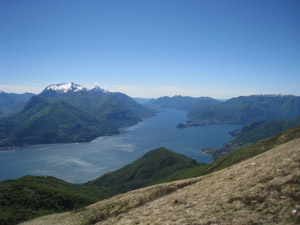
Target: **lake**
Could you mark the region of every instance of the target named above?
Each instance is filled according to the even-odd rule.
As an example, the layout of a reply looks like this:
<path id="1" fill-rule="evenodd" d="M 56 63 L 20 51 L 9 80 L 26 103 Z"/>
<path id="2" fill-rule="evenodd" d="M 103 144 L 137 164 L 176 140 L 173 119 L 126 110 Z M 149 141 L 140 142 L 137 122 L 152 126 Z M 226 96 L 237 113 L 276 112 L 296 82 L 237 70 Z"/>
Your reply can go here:
<path id="1" fill-rule="evenodd" d="M 166 111 L 158 113 L 157 116 L 145 119 L 141 122 L 133 126 L 120 130 L 123 134 L 115 136 L 107 136 L 98 138 L 88 143 L 56 144 L 50 144 L 36 145 L 24 147 L 11 151 L 0 151 L 0 180 L 13 179 L 26 175 L 47 175 L 56 177 L 72 183 L 82 183 L 96 178 L 107 172 L 118 169 L 142 156 L 149 151 L 161 147 L 165 147 L 176 152 L 183 154 L 198 161 L 207 163 L 211 161 L 211 157 L 201 152 L 201 148 L 212 148 L 219 147 L 232 139 L 227 132 L 232 130 L 242 128 L 238 125 L 214 125 L 195 127 L 184 129 L 175 128 L 178 123 L 184 123 L 187 119 L 185 111 L 167 109 Z"/>

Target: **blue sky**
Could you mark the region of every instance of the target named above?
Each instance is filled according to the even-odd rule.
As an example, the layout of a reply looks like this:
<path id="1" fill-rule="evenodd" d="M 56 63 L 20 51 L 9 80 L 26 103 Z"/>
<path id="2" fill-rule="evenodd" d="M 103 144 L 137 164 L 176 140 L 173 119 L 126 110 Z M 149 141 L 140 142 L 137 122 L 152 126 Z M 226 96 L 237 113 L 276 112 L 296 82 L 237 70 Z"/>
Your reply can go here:
<path id="1" fill-rule="evenodd" d="M 113 91 L 121 91 L 133 97 L 157 97 L 165 95 L 171 96 L 177 94 L 195 96 L 209 96 L 219 98 L 227 98 L 241 95 L 278 93 L 300 95 L 300 1 L 296 0 L 247 0 L 147 0 L 81 0 L 0 0 L 0 90 L 8 92 L 39 92 L 48 84 L 72 81 L 87 86 L 98 85 L 103 88 Z"/>

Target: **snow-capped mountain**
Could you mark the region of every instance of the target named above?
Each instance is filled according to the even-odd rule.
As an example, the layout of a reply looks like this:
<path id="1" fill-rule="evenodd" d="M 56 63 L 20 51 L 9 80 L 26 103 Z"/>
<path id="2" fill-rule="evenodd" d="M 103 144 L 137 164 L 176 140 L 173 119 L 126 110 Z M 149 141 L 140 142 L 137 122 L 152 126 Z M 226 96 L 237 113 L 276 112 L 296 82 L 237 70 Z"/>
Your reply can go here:
<path id="1" fill-rule="evenodd" d="M 76 84 L 72 82 L 67 82 L 69 83 L 60 83 L 52 84 L 46 87 L 43 92 L 48 91 L 54 91 L 60 93 L 77 92 L 82 91 L 96 93 L 94 92 L 99 92 L 101 93 L 106 92 L 106 91 L 97 86 L 96 86 L 92 88 L 88 88 L 81 86 L 83 85 Z"/>

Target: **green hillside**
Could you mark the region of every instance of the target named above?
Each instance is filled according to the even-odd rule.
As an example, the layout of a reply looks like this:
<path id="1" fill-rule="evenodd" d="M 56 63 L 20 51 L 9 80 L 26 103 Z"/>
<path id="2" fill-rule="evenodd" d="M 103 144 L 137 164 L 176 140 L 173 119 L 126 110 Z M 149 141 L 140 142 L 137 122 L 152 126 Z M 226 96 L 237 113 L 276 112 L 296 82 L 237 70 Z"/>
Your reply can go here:
<path id="1" fill-rule="evenodd" d="M 116 127 L 118 128 L 132 125 L 142 120 L 143 118 L 152 116 L 155 114 L 154 111 L 137 103 L 131 98 L 124 94 L 120 93 L 110 93 L 103 96 L 101 100 L 101 104 L 96 107 L 91 109 L 91 114 L 100 121 L 108 121 Z"/>
<path id="2" fill-rule="evenodd" d="M 7 180 L 0 182 L 0 224 L 16 224 L 20 222 L 44 215 L 60 212 L 69 211 L 75 209 L 79 209 L 95 202 L 111 196 L 115 194 L 115 192 L 107 188 L 71 184 L 53 177 L 45 176 L 35 177 L 37 176 L 26 176 L 15 180 Z"/>
<path id="3" fill-rule="evenodd" d="M 19 146 L 42 143 L 56 143 L 79 142 L 90 141 L 99 136 L 118 133 L 117 129 L 107 122 L 99 123 L 99 121 L 95 119 L 88 114 L 67 103 L 63 102 L 53 103 L 44 98 L 39 96 L 36 96 L 27 102 L 22 111 L 7 118 L 0 119 L 0 127 L 5 129 L 0 130 L 1 140 L 0 145 L 1 147 L 12 146 Z"/>
<path id="4" fill-rule="evenodd" d="M 274 136 L 275 135 L 294 126 L 300 125 L 300 117 L 298 117 L 292 120 L 287 120 L 279 119 L 272 121 L 267 121 L 253 122 L 248 124 L 241 129 L 241 130 L 234 134 L 232 133 L 235 138 L 232 143 L 246 144 L 250 143 L 254 143 L 263 139 Z"/>
<path id="5" fill-rule="evenodd" d="M 92 181 L 88 182 L 89 185 L 103 186 L 113 188 L 113 189 L 122 193 L 125 192 L 161 182 L 164 178 L 184 169 L 193 167 L 201 165 L 194 160 L 193 160 L 185 156 L 171 151 L 164 148 L 158 148 L 160 149 L 153 150 L 145 154 L 145 155 L 134 162 L 120 169 L 106 174 Z"/>

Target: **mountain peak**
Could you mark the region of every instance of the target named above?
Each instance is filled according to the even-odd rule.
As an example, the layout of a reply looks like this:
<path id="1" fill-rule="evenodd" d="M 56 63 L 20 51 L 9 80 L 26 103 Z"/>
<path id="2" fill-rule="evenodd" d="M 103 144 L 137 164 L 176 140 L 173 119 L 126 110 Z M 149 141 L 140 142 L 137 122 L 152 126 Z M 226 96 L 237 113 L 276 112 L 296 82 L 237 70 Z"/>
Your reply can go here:
<path id="1" fill-rule="evenodd" d="M 53 90 L 58 92 L 62 92 L 66 93 L 70 91 L 79 91 L 84 89 L 81 85 L 73 83 L 74 82 L 70 82 L 66 83 L 58 83 L 52 84 L 48 86 L 47 86 L 45 90 Z"/>
<path id="2" fill-rule="evenodd" d="M 74 82 L 70 82 L 66 83 L 58 83 L 52 84 L 46 87 L 45 90 L 46 91 L 51 91 L 49 90 L 55 91 L 61 93 L 67 93 L 71 91 L 74 92 L 84 91 L 89 92 L 94 92 L 92 93 L 99 92 L 104 92 L 104 90 L 97 86 L 96 86 L 92 88 L 88 88 L 81 86 L 83 85 L 72 83 Z"/>
<path id="3" fill-rule="evenodd" d="M 92 88 L 90 88 L 86 90 L 93 93 L 98 92 L 106 92 L 104 93 L 109 92 L 105 90 L 100 88 L 99 86 L 95 86 Z"/>

